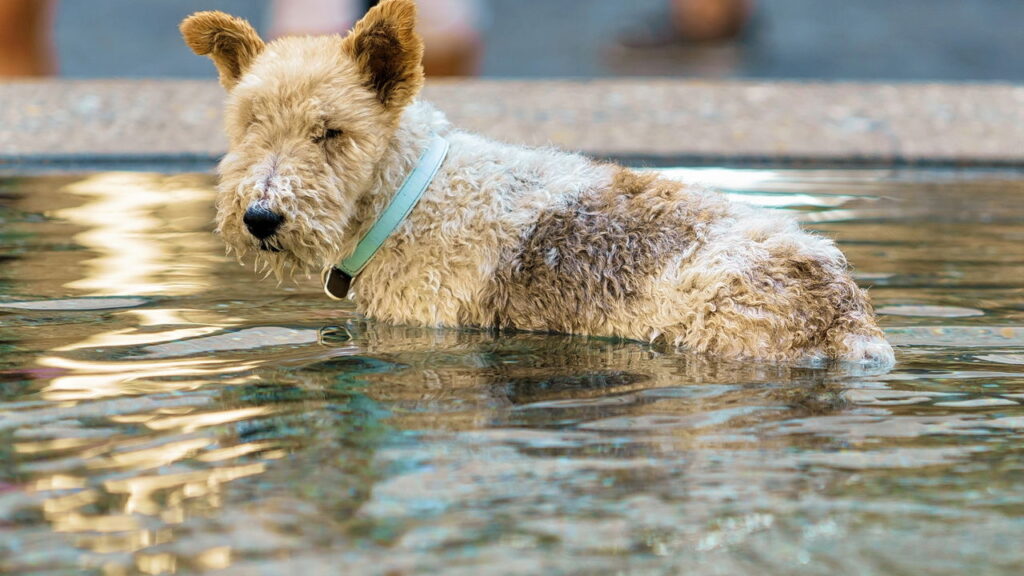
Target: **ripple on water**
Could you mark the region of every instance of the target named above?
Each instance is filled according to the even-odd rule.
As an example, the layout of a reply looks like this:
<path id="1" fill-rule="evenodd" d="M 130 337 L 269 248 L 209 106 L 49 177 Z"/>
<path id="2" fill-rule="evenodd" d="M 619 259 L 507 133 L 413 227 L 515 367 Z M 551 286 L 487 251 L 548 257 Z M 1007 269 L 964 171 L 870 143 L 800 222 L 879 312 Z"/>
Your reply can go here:
<path id="1" fill-rule="evenodd" d="M 896 305 L 894 306 L 885 306 L 877 308 L 876 312 L 881 315 L 898 316 L 910 316 L 944 318 L 954 318 L 980 316 L 985 316 L 984 311 L 972 308 L 948 306 L 906 305 Z"/>
<path id="2" fill-rule="evenodd" d="M 975 398 L 977 399 L 939 402 L 934 405 L 938 406 L 956 408 L 986 408 L 1004 406 L 1017 406 L 1018 402 L 1004 398 Z"/>
<path id="3" fill-rule="evenodd" d="M 133 297 L 97 297 L 93 298 L 80 298 L 12 301 L 0 302 L 0 308 L 40 311 L 90 311 L 140 307 L 149 304 L 149 300 L 145 298 Z"/>
<path id="4" fill-rule="evenodd" d="M 173 358 L 200 354 L 205 355 L 221 351 L 249 350 L 280 346 L 312 344 L 318 342 L 319 330 L 300 329 L 273 326 L 249 328 L 218 334 L 147 346 L 141 349 L 145 358 Z"/>
<path id="5" fill-rule="evenodd" d="M 975 326 L 959 326 L 948 325 L 944 326 L 886 327 L 886 334 L 891 343 L 896 346 L 944 346 L 960 348 L 989 347 L 1024 347 L 1024 328 L 1016 326 L 991 327 Z"/>
<path id="6" fill-rule="evenodd" d="M 956 393 L 927 391 L 923 390 L 853 389 L 844 391 L 842 395 L 846 400 L 855 404 L 889 406 L 929 403 L 938 398 L 954 396 Z"/>
<path id="7" fill-rule="evenodd" d="M 782 408 L 749 406 L 712 411 L 681 415 L 677 414 L 651 414 L 603 419 L 581 424 L 579 428 L 585 430 L 618 431 L 649 431 L 706 428 L 722 425 L 736 418 L 747 416 L 766 410 L 782 410 Z"/>
<path id="8" fill-rule="evenodd" d="M 1014 354 L 989 354 L 976 356 L 977 359 L 996 363 L 1005 364 L 1024 365 L 1024 353 L 1018 354 Z"/>

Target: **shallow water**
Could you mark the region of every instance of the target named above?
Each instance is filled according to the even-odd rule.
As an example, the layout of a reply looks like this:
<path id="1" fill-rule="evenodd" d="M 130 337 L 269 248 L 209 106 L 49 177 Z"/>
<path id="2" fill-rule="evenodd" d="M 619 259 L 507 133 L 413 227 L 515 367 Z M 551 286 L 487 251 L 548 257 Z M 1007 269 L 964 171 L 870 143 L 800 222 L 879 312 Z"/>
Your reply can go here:
<path id="1" fill-rule="evenodd" d="M 672 174 L 723 186 L 745 201 L 796 211 L 807 225 L 837 238 L 872 295 L 897 354 L 898 366 L 886 374 L 722 362 L 680 354 L 662 354 L 639 343 L 545 335 L 402 328 L 371 323 L 322 296 L 314 280 L 278 286 L 227 260 L 212 228 L 210 176 L 113 173 L 7 178 L 0 188 L 0 573 L 139 573 L 338 574 L 572 574 L 577 573 L 702 574 L 1017 574 L 1024 562 L 1024 175 L 990 173 L 678 170 Z"/>

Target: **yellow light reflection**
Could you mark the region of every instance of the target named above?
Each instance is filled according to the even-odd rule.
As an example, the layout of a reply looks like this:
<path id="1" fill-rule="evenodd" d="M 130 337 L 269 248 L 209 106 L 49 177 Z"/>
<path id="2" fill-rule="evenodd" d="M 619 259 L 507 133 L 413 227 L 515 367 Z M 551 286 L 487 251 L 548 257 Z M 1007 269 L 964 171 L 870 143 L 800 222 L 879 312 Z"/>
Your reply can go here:
<path id="1" fill-rule="evenodd" d="M 170 342 L 209 335 L 226 328 L 238 325 L 243 321 L 237 318 L 207 318 L 201 326 L 184 318 L 184 314 L 205 315 L 204 311 L 189 309 L 140 309 L 123 311 L 116 315 L 136 316 L 135 327 L 99 333 L 82 340 L 52 350 L 62 352 L 101 347 L 117 347 L 149 345 Z M 179 326 L 179 324 L 192 327 L 155 332 L 144 328 L 155 326 Z"/>
<path id="2" fill-rule="evenodd" d="M 49 515 L 55 515 L 67 512 L 95 502 L 99 499 L 99 495 L 95 491 L 89 490 L 84 490 L 78 492 L 62 496 L 47 499 L 43 504 L 43 512 Z"/>
<path id="3" fill-rule="evenodd" d="M 209 494 L 218 490 L 222 484 L 244 477 L 259 474 L 265 471 L 265 464 L 261 463 L 174 474 L 144 476 L 108 481 L 104 483 L 104 487 L 110 494 L 124 494 L 129 497 L 125 505 L 125 513 L 137 513 L 149 515 L 159 515 L 165 507 L 153 497 L 156 493 L 164 490 L 175 489 L 186 491 L 192 497 Z"/>
<path id="4" fill-rule="evenodd" d="M 49 477 L 38 479 L 32 485 L 31 489 L 38 492 L 76 489 L 84 487 L 86 483 L 84 479 L 77 477 L 61 474 L 56 474 Z"/>
<path id="5" fill-rule="evenodd" d="M 207 289 L 214 267 L 222 264 L 219 244 L 206 228 L 214 191 L 198 184 L 194 177 L 136 173 L 98 173 L 66 186 L 63 191 L 87 198 L 85 204 L 57 211 L 54 215 L 85 228 L 74 240 L 98 255 L 83 264 L 79 279 L 64 285 L 69 288 L 86 291 L 90 295 L 197 294 Z M 200 386 L 204 377 L 220 374 L 223 363 L 207 359 L 146 360 L 114 362 L 76 360 L 62 356 L 49 356 L 38 360 L 41 366 L 59 369 L 64 374 L 52 380 L 43 392 L 43 397 L 52 401 L 77 401 L 132 394 L 175 391 Z M 176 309 L 137 309 L 116 314 L 137 316 L 136 327 L 103 332 L 55 349 L 60 353 L 95 348 L 135 346 L 171 342 L 208 335 L 240 321 L 233 318 L 216 318 L 199 326 L 183 317 L 185 313 L 205 314 L 200 311 Z M 181 327 L 157 331 L 144 329 L 150 326 Z M 246 366 L 231 362 L 232 370 L 244 370 Z"/>
<path id="6" fill-rule="evenodd" d="M 96 334 L 88 338 L 53 350 L 57 352 L 64 352 L 90 348 L 107 347 L 117 347 L 132 346 L 170 342 L 211 334 L 221 330 L 222 326 L 204 326 L 200 327 L 163 331 L 158 333 L 148 332 L 139 332 L 135 329 L 127 329 Z"/>
<path id="7" fill-rule="evenodd" d="M 222 546 L 211 548 L 199 554 L 195 560 L 197 564 L 201 569 L 208 570 L 224 569 L 230 565 L 231 559 L 231 549 L 227 546 Z"/>
<path id="8" fill-rule="evenodd" d="M 147 361 L 87 361 L 58 356 L 50 356 L 39 359 L 38 363 L 43 366 L 60 369 L 70 374 L 54 378 L 42 392 L 43 398 L 52 401 L 78 401 L 137 394 L 166 392 L 195 389 L 206 383 L 211 378 L 226 372 L 240 372 L 256 367 L 259 361 L 242 362 L 237 361 L 195 358 L 181 358 Z"/>
<path id="9" fill-rule="evenodd" d="M 141 414 L 127 414 L 110 416 L 109 419 L 111 422 L 123 424 L 137 424 L 146 422 L 158 416 L 152 413 L 143 413 Z"/>
<path id="10" fill-rule="evenodd" d="M 268 406 L 261 406 L 218 412 L 208 412 L 192 415 L 169 417 L 151 420 L 145 424 L 148 428 L 156 430 L 179 429 L 183 432 L 188 433 L 204 427 L 212 426 L 250 419 L 271 414 L 274 410 Z"/>
<path id="11" fill-rule="evenodd" d="M 276 442 L 265 441 L 261 442 L 251 442 L 214 450 L 207 451 L 196 457 L 196 460 L 210 463 L 233 459 L 266 450 L 272 447 L 276 446 Z"/>
<path id="12" fill-rule="evenodd" d="M 139 555 L 136 559 L 136 566 L 138 570 L 146 574 L 157 574 L 172 573 L 176 571 L 176 559 L 172 554 L 163 553 L 152 555 Z"/>
<path id="13" fill-rule="evenodd" d="M 125 576 L 129 573 L 126 567 L 113 562 L 109 562 L 100 567 L 102 576 Z"/>
<path id="14" fill-rule="evenodd" d="M 88 467 L 92 469 L 123 468 L 130 468 L 134 470 L 142 470 L 160 467 L 177 461 L 187 457 L 212 444 L 214 440 L 207 438 L 195 438 L 161 445 L 153 448 L 113 454 L 105 458 L 95 459 L 88 463 Z"/>
<path id="15" fill-rule="evenodd" d="M 185 522 L 195 501 L 203 511 L 222 505 L 222 486 L 234 480 L 264 473 L 265 463 L 240 464 L 235 460 L 257 453 L 281 453 L 280 444 L 270 440 L 215 448 L 223 435 L 209 428 L 264 416 L 275 411 L 270 406 L 203 412 L 198 407 L 213 401 L 209 395 L 193 394 L 165 400 L 135 396 L 195 389 L 211 383 L 236 384 L 252 381 L 251 371 L 261 360 L 203 357 L 201 349 L 168 359 L 155 353 L 112 360 L 100 350 L 168 344 L 209 336 L 242 323 L 242 319 L 218 315 L 215 310 L 148 307 L 107 312 L 115 324 L 74 337 L 67 337 L 36 363 L 54 375 L 40 393 L 52 410 L 38 415 L 49 420 L 101 417 L 112 423 L 144 425 L 152 432 L 144 438 L 40 438 L 14 444 L 15 451 L 35 457 L 61 451 L 75 453 L 66 460 L 101 474 L 117 475 L 98 486 L 53 468 L 53 475 L 33 480 L 32 490 L 43 493 L 42 511 L 55 532 L 76 533 L 75 544 L 99 554 L 138 553 L 133 566 L 112 562 L 101 565 L 104 573 L 168 573 L 179 568 L 174 554 L 145 554 L 144 549 L 174 540 L 170 525 Z M 63 191 L 82 198 L 84 203 L 51 214 L 83 230 L 73 238 L 90 256 L 62 287 L 87 296 L 195 295 L 208 291 L 223 260 L 220 242 L 208 231 L 214 193 L 201 177 L 130 173 L 100 173 L 67 186 Z M 192 558 L 199 570 L 228 568 L 232 558 L 230 547 L 213 547 Z M 89 513 L 115 502 L 105 513 Z M 56 405 L 67 402 L 58 415 Z"/>
<path id="16" fill-rule="evenodd" d="M 266 460 L 274 460 L 283 458 L 288 455 L 287 451 L 282 449 L 279 449 L 266 452 L 261 457 Z"/>
<path id="17" fill-rule="evenodd" d="M 205 233 L 183 231 L 167 234 L 167 222 L 176 218 L 194 218 L 206 212 L 213 199 L 213 190 L 185 184 L 180 180 L 154 173 L 97 173 L 67 186 L 64 191 L 89 198 L 88 203 L 58 211 L 56 216 L 85 227 L 86 231 L 75 236 L 76 242 L 98 253 L 97 257 L 85 262 L 82 278 L 66 284 L 68 288 L 87 291 L 95 295 L 193 294 L 206 289 L 201 279 L 208 274 L 209 260 L 198 256 L 216 253 L 215 240 Z M 173 280 L 168 281 L 168 271 L 174 271 Z"/>
<path id="18" fill-rule="evenodd" d="M 121 552 L 131 552 L 143 549 L 160 543 L 152 531 L 146 530 L 132 530 L 134 531 L 93 534 L 76 538 L 78 547 L 87 548 L 99 554 L 109 554 Z"/>
<path id="19" fill-rule="evenodd" d="M 125 532 L 139 529 L 138 520 L 131 516 L 118 516 L 114 515 L 100 516 L 88 516 L 75 513 L 59 513 L 52 516 L 47 516 L 56 532 L 72 533 L 77 532 Z"/>
<path id="20" fill-rule="evenodd" d="M 96 440 L 91 438 L 58 438 L 58 439 L 36 442 L 20 442 L 14 445 L 16 453 L 27 454 L 46 453 L 55 451 L 66 450 L 89 445 L 96 443 Z"/>

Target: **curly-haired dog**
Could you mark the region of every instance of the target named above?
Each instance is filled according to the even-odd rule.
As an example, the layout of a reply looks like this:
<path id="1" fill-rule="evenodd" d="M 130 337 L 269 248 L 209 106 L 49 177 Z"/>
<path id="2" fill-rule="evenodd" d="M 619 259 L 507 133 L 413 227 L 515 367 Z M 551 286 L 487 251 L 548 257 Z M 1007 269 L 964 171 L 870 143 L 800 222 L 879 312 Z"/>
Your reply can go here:
<path id="1" fill-rule="evenodd" d="M 804 232 L 787 216 L 733 204 L 721 195 L 572 154 L 507 145 L 453 129 L 435 108 L 415 99 L 423 83 L 422 43 L 416 33 L 414 0 L 385 0 L 368 13 L 347 36 L 290 37 L 266 45 L 247 22 L 215 11 L 193 14 L 180 25 L 185 41 L 198 54 L 211 56 L 229 93 L 225 120 L 231 148 L 221 163 L 217 220 L 219 233 L 240 255 L 250 252 L 279 276 L 289 269 L 326 270 L 362 255 L 352 271 L 352 292 L 360 312 L 382 321 L 433 326 L 476 326 L 630 338 L 729 357 L 787 361 L 825 357 L 887 365 L 893 363 L 893 352 L 875 321 L 867 295 L 852 281 L 844 255 L 830 241 Z M 408 179 L 422 182 L 408 200 Z M 367 251 L 364 245 L 376 233 L 379 242 Z"/>

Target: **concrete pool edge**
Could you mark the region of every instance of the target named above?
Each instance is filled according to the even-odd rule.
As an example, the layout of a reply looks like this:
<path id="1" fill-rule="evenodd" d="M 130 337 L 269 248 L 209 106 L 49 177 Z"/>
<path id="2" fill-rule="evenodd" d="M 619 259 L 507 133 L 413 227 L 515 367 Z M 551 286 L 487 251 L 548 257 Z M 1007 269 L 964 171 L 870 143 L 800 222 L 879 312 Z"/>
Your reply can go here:
<path id="1" fill-rule="evenodd" d="M 480 79 L 431 80 L 423 95 L 447 113 L 454 125 L 510 142 L 561 147 L 603 157 L 630 159 L 651 164 L 722 164 L 775 163 L 821 165 L 1024 166 L 1024 86 L 991 84 L 905 84 L 706 81 L 653 78 L 537 81 Z M 78 164 L 149 164 L 161 162 L 213 162 L 227 148 L 221 129 L 222 89 L 212 80 L 64 80 L 16 81 L 0 85 L 0 168 Z"/>

